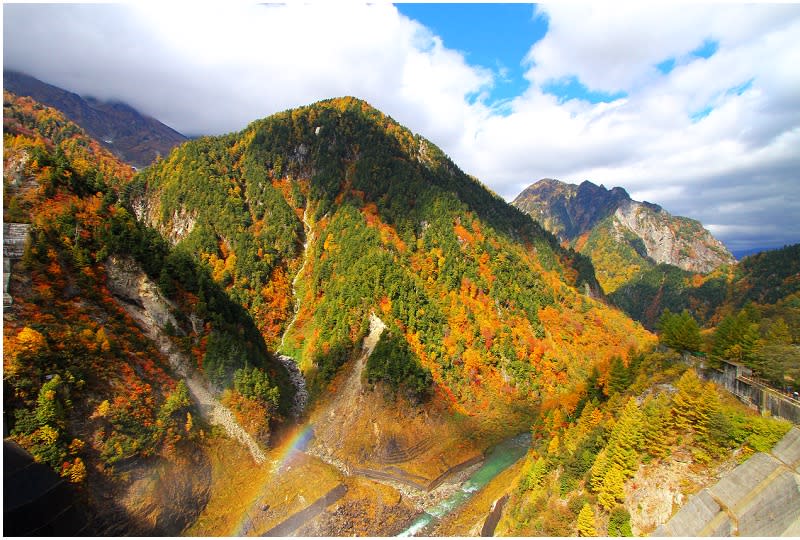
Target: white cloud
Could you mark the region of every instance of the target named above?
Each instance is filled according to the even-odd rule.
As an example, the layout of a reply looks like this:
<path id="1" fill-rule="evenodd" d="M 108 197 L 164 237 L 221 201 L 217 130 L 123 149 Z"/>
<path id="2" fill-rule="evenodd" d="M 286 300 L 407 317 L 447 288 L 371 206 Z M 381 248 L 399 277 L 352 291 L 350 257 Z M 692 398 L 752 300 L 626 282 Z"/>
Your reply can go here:
<path id="1" fill-rule="evenodd" d="M 543 176 L 624 186 L 631 194 L 663 205 L 667 210 L 713 223 L 723 240 L 733 243 L 760 241 L 739 227 L 783 230 L 785 241 L 800 241 L 800 210 L 796 176 L 800 164 L 800 48 L 800 7 L 791 5 L 647 4 L 555 4 L 537 9 L 549 18 L 549 32 L 527 54 L 529 89 L 505 104 L 503 115 L 484 99 L 492 85 L 506 74 L 469 65 L 462 53 L 449 49 L 425 27 L 399 14 L 393 6 L 327 3 L 281 5 L 150 3 L 117 5 L 4 5 L 4 64 L 79 93 L 123 100 L 187 134 L 229 132 L 274 112 L 333 96 L 352 95 L 363 98 L 442 147 L 461 167 L 510 200 L 531 182 Z M 608 92 L 625 91 L 626 97 L 610 103 L 563 102 L 541 90 L 548 80 L 574 76 L 591 89 Z M 689 55 L 708 38 L 720 43 L 718 51 L 706 60 Z M 783 196 L 757 205 L 759 185 Z M 674 70 L 666 76 L 653 67 L 667 58 L 676 58 Z M 693 123 L 690 115 L 711 106 L 710 114 Z M 752 80 L 740 96 L 730 90 Z"/>

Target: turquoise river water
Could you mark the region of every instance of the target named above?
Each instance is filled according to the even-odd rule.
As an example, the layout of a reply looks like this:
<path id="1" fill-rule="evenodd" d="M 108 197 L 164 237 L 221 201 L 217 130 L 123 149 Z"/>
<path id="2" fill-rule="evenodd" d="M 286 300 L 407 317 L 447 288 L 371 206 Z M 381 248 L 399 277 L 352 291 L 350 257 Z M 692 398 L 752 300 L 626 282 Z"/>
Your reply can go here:
<path id="1" fill-rule="evenodd" d="M 404 537 L 413 536 L 421 531 L 428 525 L 450 513 L 472 497 L 474 493 L 490 482 L 494 477 L 524 456 L 530 447 L 531 433 L 524 433 L 517 436 L 503 441 L 491 450 L 484 460 L 480 468 L 466 480 L 454 494 L 427 510 L 405 530 L 397 536 Z"/>

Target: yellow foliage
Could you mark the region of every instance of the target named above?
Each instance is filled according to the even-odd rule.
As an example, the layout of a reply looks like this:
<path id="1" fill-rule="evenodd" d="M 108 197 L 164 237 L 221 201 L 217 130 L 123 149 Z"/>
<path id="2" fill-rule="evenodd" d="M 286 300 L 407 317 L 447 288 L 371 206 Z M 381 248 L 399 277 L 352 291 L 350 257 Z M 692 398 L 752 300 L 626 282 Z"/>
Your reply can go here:
<path id="1" fill-rule="evenodd" d="M 68 478 L 71 483 L 80 483 L 85 480 L 87 473 L 85 465 L 80 457 L 76 457 L 72 463 L 67 462 L 63 464 L 61 476 Z"/>
<path id="2" fill-rule="evenodd" d="M 107 416 L 110 410 L 110 404 L 108 400 L 103 400 L 98 406 L 95 410 L 91 416 L 92 419 L 98 418 L 102 418 Z"/>

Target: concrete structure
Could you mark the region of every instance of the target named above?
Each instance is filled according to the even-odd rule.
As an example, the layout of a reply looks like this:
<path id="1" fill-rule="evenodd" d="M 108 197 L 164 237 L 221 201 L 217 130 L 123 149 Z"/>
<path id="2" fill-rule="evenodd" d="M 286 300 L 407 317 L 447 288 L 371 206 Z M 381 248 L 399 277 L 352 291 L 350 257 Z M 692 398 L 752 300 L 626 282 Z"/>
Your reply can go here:
<path id="1" fill-rule="evenodd" d="M 770 453 L 758 453 L 726 475 L 713 486 L 696 494 L 665 524 L 658 527 L 652 536 L 789 536 L 800 533 L 800 429 L 793 427 L 773 449 Z"/>
<path id="2" fill-rule="evenodd" d="M 13 262 L 23 257 L 25 244 L 30 226 L 29 224 L 13 223 L 3 223 L 3 306 L 6 307 L 12 305 L 12 299 L 8 291 L 9 284 Z"/>
<path id="3" fill-rule="evenodd" d="M 800 402 L 797 401 L 758 381 L 753 377 L 752 370 L 744 365 L 722 360 L 721 369 L 711 368 L 704 368 L 700 363 L 699 375 L 720 385 L 733 394 L 744 403 L 764 414 L 768 413 L 773 416 L 783 418 L 796 424 L 800 424 Z"/>

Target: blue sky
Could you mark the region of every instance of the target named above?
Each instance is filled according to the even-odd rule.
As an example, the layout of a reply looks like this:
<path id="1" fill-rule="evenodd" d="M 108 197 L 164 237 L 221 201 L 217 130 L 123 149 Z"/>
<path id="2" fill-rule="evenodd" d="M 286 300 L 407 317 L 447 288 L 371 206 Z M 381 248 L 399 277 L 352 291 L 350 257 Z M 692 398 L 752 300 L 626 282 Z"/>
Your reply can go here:
<path id="1" fill-rule="evenodd" d="M 489 95 L 489 102 L 494 103 L 518 96 L 527 88 L 528 83 L 524 78 L 523 62 L 533 43 L 543 38 L 547 31 L 547 18 L 537 13 L 533 4 L 396 4 L 398 12 L 420 22 L 441 38 L 446 47 L 463 52 L 468 63 L 496 71 L 498 76 Z"/>
<path id="2" fill-rule="evenodd" d="M 238 131 L 257 118 L 333 96 L 358 96 L 441 147 L 461 168 L 510 201 L 527 186 L 543 177 L 624 187 L 635 199 L 656 202 L 672 213 L 698 219 L 733 250 L 779 246 L 800 241 L 800 151 L 800 4 L 641 3 L 561 2 L 546 4 L 416 4 L 300 2 L 284 4 L 148 2 L 124 4 L 3 4 L 3 64 L 80 94 L 123 101 L 190 136 Z"/>
<path id="3" fill-rule="evenodd" d="M 526 57 L 532 46 L 546 35 L 548 30 L 548 18 L 533 4 L 432 4 L 420 4 L 402 3 L 395 5 L 400 13 L 420 22 L 441 38 L 445 47 L 463 52 L 466 62 L 495 71 L 496 77 L 486 99 L 489 106 L 500 107 L 505 102 L 524 93 L 530 83 L 524 78 L 529 62 Z M 544 92 L 556 96 L 561 102 L 573 99 L 584 100 L 591 103 L 608 102 L 627 96 L 625 92 L 606 92 L 589 89 L 574 76 L 551 81 L 542 87 Z"/>

